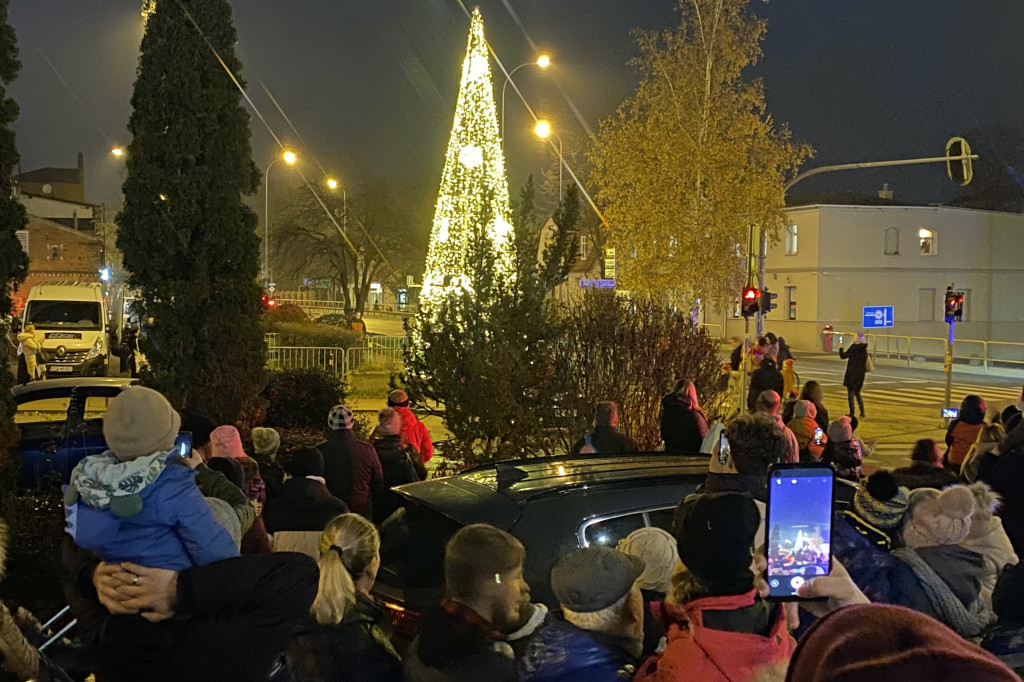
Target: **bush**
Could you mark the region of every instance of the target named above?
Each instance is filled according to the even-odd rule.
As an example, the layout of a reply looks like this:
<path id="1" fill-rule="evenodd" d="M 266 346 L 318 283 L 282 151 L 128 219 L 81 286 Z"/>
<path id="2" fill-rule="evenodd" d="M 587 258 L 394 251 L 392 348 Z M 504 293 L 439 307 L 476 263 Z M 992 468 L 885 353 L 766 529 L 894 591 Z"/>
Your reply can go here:
<path id="1" fill-rule="evenodd" d="M 707 333 L 696 328 L 687 314 L 647 299 L 626 298 L 605 290 L 588 290 L 580 301 L 567 309 L 563 335 L 556 346 L 554 368 L 557 386 L 561 387 L 559 407 L 566 429 L 566 449 L 592 428 L 596 402 L 614 400 L 620 407 L 620 428 L 636 440 L 642 450 L 653 450 L 660 446 L 660 401 L 678 379 L 687 378 L 694 382 L 702 405 L 715 403 L 718 397 L 717 379 L 720 373 L 718 345 Z"/>
<path id="2" fill-rule="evenodd" d="M 65 603 L 58 572 L 60 543 L 65 535 L 65 524 L 62 492 L 57 488 L 22 492 L 6 482 L 0 495 L 0 516 L 8 525 L 6 575 L 0 587 L 0 598 L 18 603 L 37 613 L 55 612 Z"/>
<path id="3" fill-rule="evenodd" d="M 335 375 L 318 369 L 294 369 L 269 372 L 270 378 L 266 392 L 269 403 L 265 426 L 288 429 L 298 427 L 323 428 L 326 424 L 327 415 L 333 406 L 343 401 L 344 393 L 342 381 Z"/>
<path id="4" fill-rule="evenodd" d="M 283 346 L 316 347 L 329 347 L 348 348 L 358 345 L 356 340 L 357 336 L 350 328 L 312 323 L 286 322 L 271 321 L 266 327 L 267 332 L 278 334 L 278 345 Z"/>
<path id="5" fill-rule="evenodd" d="M 276 308 L 266 310 L 264 314 L 265 318 L 273 323 L 281 322 L 284 323 L 303 323 L 308 322 L 308 317 L 304 311 L 299 305 L 292 303 L 279 304 Z"/>
<path id="6" fill-rule="evenodd" d="M 317 317 L 314 321 L 315 324 L 327 325 L 343 327 L 349 327 L 349 321 L 347 316 L 342 313 L 330 313 Z"/>

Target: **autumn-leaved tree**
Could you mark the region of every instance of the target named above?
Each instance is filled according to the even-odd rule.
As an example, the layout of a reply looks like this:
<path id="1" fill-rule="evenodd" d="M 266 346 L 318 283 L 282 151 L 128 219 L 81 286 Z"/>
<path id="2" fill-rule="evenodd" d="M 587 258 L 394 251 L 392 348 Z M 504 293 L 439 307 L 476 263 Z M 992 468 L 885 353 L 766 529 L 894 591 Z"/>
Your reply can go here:
<path id="1" fill-rule="evenodd" d="M 117 218 L 117 246 L 121 249 L 129 285 L 138 289 L 145 318 L 152 318 L 146 350 L 154 372 L 147 378 L 179 407 L 188 406 L 220 423 L 235 423 L 252 404 L 264 385 L 265 347 L 260 326 L 259 251 L 255 213 L 243 200 L 258 190 L 260 176 L 251 155 L 249 117 L 241 102 L 242 95 L 210 47 L 237 76 L 241 65 L 234 52 L 237 39 L 228 0 L 177 0 L 158 3 L 147 23 L 132 100 L 133 109 L 129 124 L 132 140 L 127 151 L 127 176 L 123 186 L 124 205 Z"/>
<path id="2" fill-rule="evenodd" d="M 13 291 L 26 278 L 28 261 L 15 233 L 24 228 L 27 218 L 24 207 L 13 195 L 12 171 L 19 158 L 11 125 L 18 117 L 18 105 L 6 96 L 6 89 L 16 77 L 20 69 L 15 32 L 8 22 L 8 0 L 0 0 L 0 331 L 7 332 L 2 320 L 11 312 Z M 8 449 L 16 445 L 17 431 L 13 423 L 15 404 L 10 392 L 13 378 L 5 365 L 0 370 L 0 465 L 5 462 Z M 6 346 L 6 340 L 0 340 Z"/>
<path id="3" fill-rule="evenodd" d="M 811 152 L 810 148 L 793 142 L 785 125 L 777 126 L 766 110 L 763 83 L 758 79 L 745 79 L 744 70 L 759 60 L 767 25 L 750 11 L 749 0 L 679 0 L 681 22 L 677 30 L 638 34 L 639 55 L 631 62 L 642 73 L 638 91 L 621 105 L 616 114 L 604 121 L 591 153 L 598 201 L 603 206 L 612 244 L 617 247 L 619 288 L 660 296 L 687 307 L 697 299 L 725 304 L 737 294 L 744 274 L 737 247 L 747 243 L 748 225 L 760 225 L 772 236 L 785 224 L 783 182 Z"/>

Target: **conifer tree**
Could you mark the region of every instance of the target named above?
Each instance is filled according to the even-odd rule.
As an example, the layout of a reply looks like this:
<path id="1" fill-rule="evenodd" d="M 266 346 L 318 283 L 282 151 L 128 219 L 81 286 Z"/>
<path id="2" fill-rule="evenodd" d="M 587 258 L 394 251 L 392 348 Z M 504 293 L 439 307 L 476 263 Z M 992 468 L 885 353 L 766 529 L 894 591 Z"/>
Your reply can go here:
<path id="1" fill-rule="evenodd" d="M 258 217 L 242 200 L 257 191 L 261 177 L 251 157 L 249 115 L 242 107 L 241 94 L 211 48 L 237 78 L 241 67 L 233 49 L 237 39 L 228 0 L 170 0 L 158 3 L 148 18 L 133 96 L 123 209 L 118 216 L 118 243 L 131 286 L 139 290 L 145 318 L 153 320 L 147 326 L 147 356 L 153 368 L 148 380 L 181 407 L 190 407 L 222 423 L 234 423 L 263 386 L 265 349 L 260 328 L 259 245 L 255 230 Z"/>

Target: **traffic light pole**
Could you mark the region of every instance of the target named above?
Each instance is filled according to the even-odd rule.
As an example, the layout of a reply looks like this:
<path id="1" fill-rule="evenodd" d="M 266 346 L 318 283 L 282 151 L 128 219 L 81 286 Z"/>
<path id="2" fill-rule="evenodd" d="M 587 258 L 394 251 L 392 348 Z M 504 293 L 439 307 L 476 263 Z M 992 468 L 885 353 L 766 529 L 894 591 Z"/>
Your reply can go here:
<path id="1" fill-rule="evenodd" d="M 944 407 L 951 407 L 952 391 L 952 378 L 953 348 L 955 340 L 955 330 L 956 318 L 951 316 L 948 320 L 948 335 L 944 360 L 945 382 L 945 396 Z M 950 417 L 945 417 L 945 427 L 948 428 L 950 421 Z"/>

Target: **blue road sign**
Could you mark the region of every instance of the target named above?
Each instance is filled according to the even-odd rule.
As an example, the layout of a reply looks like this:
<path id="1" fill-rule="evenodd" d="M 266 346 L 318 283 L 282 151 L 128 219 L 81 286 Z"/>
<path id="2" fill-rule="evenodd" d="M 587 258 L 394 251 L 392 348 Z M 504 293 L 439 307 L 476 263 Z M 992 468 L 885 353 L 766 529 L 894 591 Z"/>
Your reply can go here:
<path id="1" fill-rule="evenodd" d="M 894 326 L 894 306 L 865 306 L 863 309 L 863 328 L 889 328 Z"/>
<path id="2" fill-rule="evenodd" d="M 580 288 L 615 288 L 615 279 L 580 279 Z"/>

